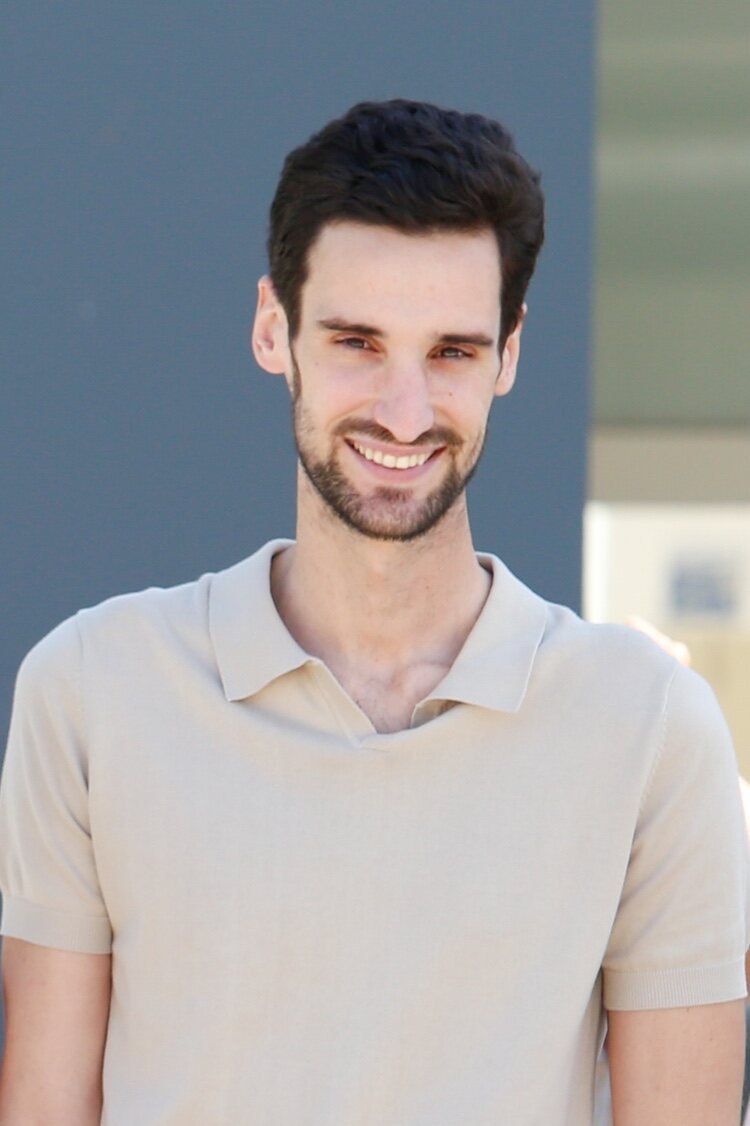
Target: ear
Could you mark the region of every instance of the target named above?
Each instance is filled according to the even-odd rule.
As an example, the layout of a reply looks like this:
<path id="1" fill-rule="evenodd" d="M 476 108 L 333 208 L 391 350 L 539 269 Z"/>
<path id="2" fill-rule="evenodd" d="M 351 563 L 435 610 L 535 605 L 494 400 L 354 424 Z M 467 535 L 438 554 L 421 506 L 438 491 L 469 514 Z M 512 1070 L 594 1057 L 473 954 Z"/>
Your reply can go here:
<path id="1" fill-rule="evenodd" d="M 511 389 L 515 381 L 518 361 L 520 357 L 520 340 L 528 305 L 524 303 L 515 327 L 506 339 L 503 350 L 500 369 L 495 384 L 495 395 L 500 396 L 507 394 Z"/>
<path id="2" fill-rule="evenodd" d="M 288 325 L 285 312 L 277 297 L 270 277 L 262 276 L 258 283 L 258 300 L 251 340 L 254 357 L 261 368 L 270 373 L 284 375 L 291 370 L 291 360 L 288 343 Z"/>

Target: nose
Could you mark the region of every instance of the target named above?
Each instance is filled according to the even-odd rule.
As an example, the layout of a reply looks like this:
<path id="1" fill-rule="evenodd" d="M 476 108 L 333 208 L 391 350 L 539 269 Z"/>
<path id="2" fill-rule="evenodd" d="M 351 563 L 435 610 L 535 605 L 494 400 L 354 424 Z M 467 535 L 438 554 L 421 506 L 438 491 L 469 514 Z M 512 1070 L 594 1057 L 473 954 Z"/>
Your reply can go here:
<path id="1" fill-rule="evenodd" d="M 390 432 L 397 441 L 404 443 L 413 442 L 434 425 L 434 416 L 427 374 L 420 363 L 399 363 L 390 367 L 387 373 L 383 372 L 383 381 L 380 387 L 373 419 Z"/>

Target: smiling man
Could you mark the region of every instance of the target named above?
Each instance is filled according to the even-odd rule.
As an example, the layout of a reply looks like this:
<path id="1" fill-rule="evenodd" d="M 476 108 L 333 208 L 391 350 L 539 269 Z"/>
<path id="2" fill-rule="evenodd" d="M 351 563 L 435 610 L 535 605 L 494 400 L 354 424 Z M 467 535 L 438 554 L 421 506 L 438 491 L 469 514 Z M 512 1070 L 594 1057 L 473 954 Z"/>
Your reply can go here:
<path id="1" fill-rule="evenodd" d="M 255 349 L 259 362 L 269 370 L 292 374 L 295 432 L 301 466 L 322 500 L 318 518 L 326 520 L 329 512 L 366 537 L 401 541 L 422 536 L 451 511 L 451 520 L 465 519 L 464 489 L 479 460 L 492 396 L 511 389 L 521 323 L 505 344 L 500 377 L 498 371 L 500 332 L 500 272 L 497 242 L 492 231 L 424 233 L 418 236 L 360 223 L 341 222 L 327 226 L 311 249 L 301 328 L 294 350 L 288 342 L 286 319 L 269 280 L 262 280 Z M 334 426 L 316 425 L 313 409 L 325 406 L 330 398 Z M 309 388 L 300 371 L 299 357 L 312 378 L 320 370 L 323 385 Z M 398 380 L 390 395 L 381 394 L 385 381 Z M 367 263 L 367 285 L 361 286 L 362 263 Z M 428 378 L 433 394 L 425 394 Z"/>
<path id="2" fill-rule="evenodd" d="M 32 649 L 19 674 L 1 804 L 4 961 L 9 1028 L 0 1102 L 2 1126 L 267 1124 L 273 1126 L 584 1126 L 610 1118 L 603 1094 L 610 1085 L 615 1126 L 737 1126 L 743 1061 L 746 851 L 732 746 L 706 683 L 632 629 L 588 625 L 566 608 L 548 604 L 472 543 L 465 489 L 480 460 L 492 402 L 510 391 L 516 378 L 527 288 L 543 238 L 540 183 L 498 123 L 414 102 L 358 105 L 288 156 L 272 207 L 268 277 L 261 278 L 252 347 L 260 367 L 287 380 L 299 458 L 297 539 L 272 541 L 237 566 L 177 588 L 124 596 L 74 616 Z"/>

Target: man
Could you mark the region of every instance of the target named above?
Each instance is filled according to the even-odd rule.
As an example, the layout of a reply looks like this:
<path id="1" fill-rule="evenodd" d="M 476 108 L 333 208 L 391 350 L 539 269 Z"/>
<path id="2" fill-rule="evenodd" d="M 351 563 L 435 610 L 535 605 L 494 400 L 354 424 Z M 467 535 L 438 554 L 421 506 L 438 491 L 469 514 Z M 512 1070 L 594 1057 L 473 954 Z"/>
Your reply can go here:
<path id="1" fill-rule="evenodd" d="M 501 126 L 484 118 L 398 101 L 357 106 L 288 157 L 271 211 L 270 276 L 261 280 L 252 347 L 262 369 L 285 378 L 291 392 L 299 466 L 297 542 L 275 541 L 235 567 L 182 587 L 116 598 L 63 624 L 30 653 L 20 673 L 2 794 L 2 866 L 8 1030 L 0 1122 L 125 1125 L 249 1123 L 261 1126 L 584 1126 L 591 1121 L 606 1032 L 616 1126 L 734 1126 L 738 1118 L 743 1055 L 745 853 L 733 755 L 713 698 L 701 679 L 630 629 L 588 626 L 566 609 L 547 604 L 471 543 L 465 489 L 480 457 L 492 400 L 509 392 L 516 376 L 527 287 L 543 237 L 540 185 Z"/>

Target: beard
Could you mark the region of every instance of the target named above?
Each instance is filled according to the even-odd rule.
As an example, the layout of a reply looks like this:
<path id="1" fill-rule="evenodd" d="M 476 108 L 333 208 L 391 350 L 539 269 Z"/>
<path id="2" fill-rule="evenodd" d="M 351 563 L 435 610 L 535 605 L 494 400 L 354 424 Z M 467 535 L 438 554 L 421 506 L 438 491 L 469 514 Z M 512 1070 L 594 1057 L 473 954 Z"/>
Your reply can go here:
<path id="1" fill-rule="evenodd" d="M 349 528 L 368 538 L 381 541 L 406 542 L 420 538 L 437 526 L 462 495 L 478 466 L 486 439 L 486 426 L 478 438 L 464 467 L 459 466 L 458 455 L 465 443 L 455 431 L 442 427 L 435 427 L 424 433 L 413 443 L 415 447 L 427 445 L 442 447 L 440 459 L 450 459 L 448 467 L 439 485 L 421 501 L 415 501 L 411 489 L 379 485 L 368 495 L 361 494 L 345 476 L 333 452 L 325 459 L 313 455 L 313 429 L 303 401 L 301 375 L 293 353 L 292 397 L 294 436 L 299 461 L 306 476 L 330 512 Z M 397 443 L 391 433 L 371 421 L 352 419 L 343 420 L 334 431 L 334 437 L 356 434 L 359 439 L 368 436 L 380 441 Z"/>

